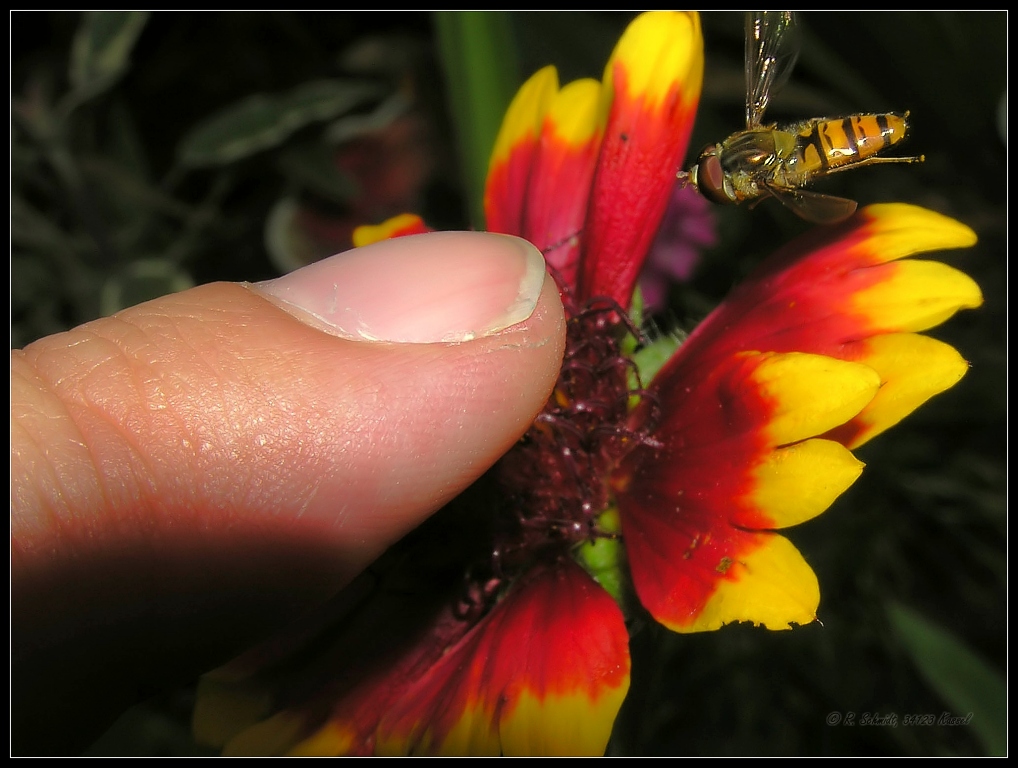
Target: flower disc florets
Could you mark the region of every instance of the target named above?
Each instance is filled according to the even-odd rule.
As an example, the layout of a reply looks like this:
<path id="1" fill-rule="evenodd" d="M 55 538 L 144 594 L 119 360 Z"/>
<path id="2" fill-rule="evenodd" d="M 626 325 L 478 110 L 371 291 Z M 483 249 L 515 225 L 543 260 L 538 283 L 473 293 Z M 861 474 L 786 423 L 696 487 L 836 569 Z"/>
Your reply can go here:
<path id="1" fill-rule="evenodd" d="M 509 577 L 536 560 L 559 558 L 583 542 L 618 535 L 599 525 L 599 517 L 612 502 L 608 480 L 614 467 L 636 445 L 650 441 L 654 408 L 638 409 L 644 416 L 634 425 L 631 406 L 634 398 L 645 398 L 635 364 L 625 351 L 640 334 L 616 302 L 596 297 L 577 307 L 564 295 L 567 315 L 566 347 L 561 373 L 551 397 L 529 431 L 496 467 L 496 478 L 502 498 L 496 527 L 493 565 L 496 573 Z"/>

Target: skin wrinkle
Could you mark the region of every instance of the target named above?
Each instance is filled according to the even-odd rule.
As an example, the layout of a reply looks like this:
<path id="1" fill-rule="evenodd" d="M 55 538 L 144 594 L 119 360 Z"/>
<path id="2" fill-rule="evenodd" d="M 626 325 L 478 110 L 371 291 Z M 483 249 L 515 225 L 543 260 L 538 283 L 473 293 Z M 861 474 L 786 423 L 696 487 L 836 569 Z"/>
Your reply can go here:
<path id="1" fill-rule="evenodd" d="M 158 472 L 155 464 L 158 460 L 158 454 L 146 450 L 144 443 L 155 430 L 143 431 L 136 425 L 127 420 L 121 422 L 111 419 L 110 424 L 114 432 L 130 450 L 130 471 L 138 486 L 138 499 L 147 496 L 154 497 L 156 493 Z M 153 408 L 153 395 L 158 396 L 158 390 L 146 387 L 145 382 L 150 379 L 128 362 L 126 366 L 128 379 L 132 385 L 130 390 L 139 393 L 137 408 L 139 417 L 137 421 L 151 421 L 162 409 Z M 125 360 L 130 360 L 133 356 L 128 353 L 125 342 L 108 339 L 120 349 Z M 130 327 L 130 323 L 126 321 L 125 326 Z"/>
<path id="2" fill-rule="evenodd" d="M 30 371 L 35 383 L 30 382 L 27 376 L 21 376 L 31 389 L 29 395 L 34 400 L 40 397 L 47 402 L 56 405 L 62 414 L 53 417 L 61 420 L 65 424 L 61 427 L 63 443 L 70 442 L 81 448 L 88 458 L 85 462 L 79 453 L 70 464 L 76 474 L 73 478 L 65 476 L 56 468 L 68 464 L 54 456 L 62 447 L 41 446 L 39 458 L 49 467 L 59 489 L 54 496 L 47 497 L 46 502 L 57 501 L 57 504 L 45 503 L 44 511 L 61 534 L 71 521 L 72 504 L 80 504 L 80 492 L 84 490 L 81 486 L 90 482 L 82 479 L 87 474 L 95 492 L 101 497 L 101 503 L 110 503 L 97 471 L 99 466 L 95 460 L 95 453 L 82 426 L 82 420 L 75 415 L 75 410 L 69 403 L 74 403 L 73 399 L 69 401 L 60 395 L 59 390 L 68 388 L 62 385 L 71 376 L 49 377 L 38 359 L 32 359 L 23 351 L 15 351 L 16 359 Z M 18 546 L 33 547 L 34 541 L 22 539 L 17 542 Z M 88 370 L 96 370 L 93 365 Z M 32 509 L 38 508 L 33 504 Z"/>
<path id="3" fill-rule="evenodd" d="M 147 451 L 137 442 L 180 431 L 181 424 L 159 425 L 158 418 L 163 410 L 149 407 L 167 378 L 156 370 L 146 376 L 144 372 L 153 370 L 151 362 L 138 369 L 145 350 L 158 348 L 158 344 L 139 344 L 133 339 L 135 330 L 149 338 L 151 334 L 131 323 L 111 317 L 103 327 L 123 331 L 122 335 L 102 334 L 90 329 L 90 336 L 69 345 L 72 349 L 90 340 L 92 349 L 99 343 L 106 353 L 84 367 L 84 373 L 77 375 L 62 375 L 47 381 L 48 357 L 46 348 L 39 354 L 34 367 L 39 378 L 52 393 L 61 393 L 66 401 L 74 404 L 68 411 L 68 421 L 80 435 L 92 436 L 81 441 L 92 459 L 92 466 L 101 466 L 103 472 L 96 480 L 95 486 L 107 507 L 124 509 L 134 507 L 133 523 L 144 524 L 146 516 L 137 514 L 158 483 L 154 478 L 167 476 L 166 471 L 159 471 L 149 460 L 163 455 L 163 451 Z M 126 450 L 112 463 L 108 461 L 100 465 L 96 456 L 109 456 L 111 448 Z M 64 498 L 73 498 L 80 489 L 64 489 Z M 131 339 L 140 352 L 135 352 L 126 339 Z M 129 376 L 129 384 L 115 379 Z M 111 380 L 116 396 L 110 398 Z M 104 442 L 107 450 L 97 449 L 97 445 Z M 125 391 L 137 396 L 124 398 Z"/>
<path id="4" fill-rule="evenodd" d="M 164 412 L 172 418 L 172 409 L 168 409 L 164 394 L 160 386 L 164 378 L 158 374 L 149 353 L 159 349 L 158 340 L 153 339 L 153 334 L 127 316 L 114 318 L 119 321 L 113 328 L 122 332 L 116 336 L 96 334 L 98 338 L 104 338 L 117 348 L 125 361 L 125 368 L 130 385 L 128 390 L 138 396 L 124 404 L 128 406 L 121 419 L 114 417 L 114 422 L 119 426 L 125 443 L 135 448 L 134 457 L 148 470 L 147 477 L 150 482 L 157 473 L 147 457 L 143 447 L 133 445 L 132 434 L 147 439 L 154 435 L 166 433 L 167 427 L 157 424 L 156 419 Z M 162 400 L 164 405 L 162 409 L 152 407 L 157 400 Z"/>
<path id="5" fill-rule="evenodd" d="M 137 339 L 150 340 L 151 334 L 127 318 L 110 318 L 117 322 L 102 326 L 120 332 L 107 334 L 93 330 L 93 337 L 109 343 L 124 363 L 114 368 L 114 375 L 127 383 L 109 383 L 109 368 L 117 365 L 111 356 L 104 360 L 107 370 L 103 380 L 95 383 L 83 381 L 81 388 L 74 393 L 83 404 L 86 413 L 104 423 L 109 433 L 100 433 L 90 448 L 90 452 L 109 453 L 96 448 L 101 441 L 108 441 L 125 451 L 119 458 L 120 471 L 112 475 L 108 463 L 100 477 L 109 476 L 108 482 L 102 483 L 106 498 L 119 497 L 118 507 L 124 511 L 124 521 L 144 526 L 152 525 L 155 521 L 137 512 L 151 504 L 146 500 L 156 500 L 162 473 L 156 465 L 162 452 L 148 450 L 144 444 L 155 436 L 170 434 L 170 430 L 156 422 L 159 411 L 151 408 L 152 398 L 158 395 L 158 388 L 145 387 L 145 381 L 159 381 L 160 377 L 154 372 L 147 376 L 153 365 L 143 362 L 145 350 L 156 348 L 153 344 L 138 343 Z M 120 486 L 121 494 L 115 494 L 114 486 Z"/>
<path id="6" fill-rule="evenodd" d="M 53 402 L 64 412 L 60 414 L 44 412 L 30 406 L 19 407 L 19 404 L 12 403 L 12 413 L 11 428 L 23 434 L 19 440 L 12 440 L 13 445 L 20 446 L 26 441 L 35 446 L 38 456 L 45 457 L 46 451 L 46 445 L 36 438 L 36 432 L 24 428 L 23 421 L 33 417 L 40 417 L 47 420 L 59 421 L 67 418 L 66 410 L 61 402 L 53 398 Z M 12 371 L 12 393 L 19 388 L 17 382 L 23 382 L 23 388 L 37 390 L 36 386 L 29 383 L 28 378 L 20 371 Z M 56 470 L 50 462 L 45 462 L 55 480 L 59 477 Z M 74 440 L 69 437 L 68 442 L 83 448 L 85 443 L 81 440 Z M 24 458 L 19 449 L 15 458 Z M 23 365 L 24 361 L 18 360 L 17 365 Z"/>
<path id="7" fill-rule="evenodd" d="M 12 422 L 12 431 L 16 430 L 28 436 L 28 441 L 36 448 L 30 461 L 21 451 L 12 457 L 12 477 L 32 476 L 40 478 L 38 485 L 51 487 L 57 490 L 45 494 L 48 498 L 66 498 L 65 485 L 55 464 L 47 453 L 45 446 L 39 442 L 29 430 L 25 430 L 20 423 Z M 12 486 L 13 495 L 12 504 L 12 523 L 17 522 L 19 527 L 24 529 L 33 522 L 32 514 L 21 515 L 27 510 L 36 509 L 42 505 L 28 498 L 30 489 L 22 485 Z M 55 510 L 47 506 L 43 511 L 43 519 L 34 520 L 33 530 L 41 537 L 41 533 L 51 528 L 60 527 L 60 519 Z M 12 542 L 12 555 L 33 548 L 33 539 L 27 536 L 27 542 Z M 12 444 L 23 445 L 25 440 L 16 440 L 16 435 L 12 434 Z M 23 468 L 19 471 L 14 464 L 21 464 Z M 44 474 L 49 483 L 41 479 Z M 60 418 L 54 415 L 46 418 Z"/>
<path id="8" fill-rule="evenodd" d="M 306 497 L 301 505 L 294 514 L 294 518 L 297 522 L 303 517 L 306 511 L 317 495 L 320 486 L 320 482 L 316 481 L 312 485 L 308 487 Z M 346 507 L 344 504 L 343 508 L 345 511 Z"/>
<path id="9" fill-rule="evenodd" d="M 203 356 L 194 345 L 189 343 L 185 348 L 191 351 L 190 362 L 198 364 L 202 386 L 196 387 L 189 378 L 176 381 L 179 401 L 186 403 L 197 402 L 197 398 L 188 397 L 188 390 L 220 392 L 219 404 L 238 402 L 248 406 L 238 408 L 230 415 L 224 405 L 216 410 L 220 418 L 208 418 L 208 407 L 196 408 L 188 414 L 199 427 L 197 438 L 204 447 L 196 458 L 203 465 L 241 467 L 250 465 L 273 468 L 284 464 L 288 454 L 284 449 L 299 442 L 293 439 L 303 433 L 300 429 L 286 427 L 289 421 L 299 416 L 306 406 L 294 400 L 274 397 L 272 387 L 251 379 L 231 376 L 235 369 L 232 365 L 226 368 Z M 274 497 L 264 491 L 280 485 L 278 472 L 253 471 L 242 483 L 230 482 L 231 488 L 240 487 L 246 489 L 245 498 L 239 501 L 239 506 L 252 505 L 271 513 L 281 508 L 283 491 L 278 491 Z M 213 337 L 248 324 L 232 322 L 228 316 L 220 312 L 224 316 L 209 323 L 202 318 L 202 326 Z M 220 482 L 227 482 L 228 472 L 204 472 L 209 481 L 204 484 L 202 495 L 212 499 L 219 494 Z M 204 438 L 208 434 L 216 438 L 222 433 L 217 428 L 219 420 L 230 421 L 236 439 L 224 444 Z M 293 361 L 273 353 L 273 363 L 286 372 L 293 369 Z M 251 361 L 264 356 L 240 353 L 234 356 L 237 362 Z M 315 491 L 308 494 L 301 508 L 305 510 L 317 491 L 318 482 L 314 481 Z M 187 339 L 177 323 L 171 324 L 175 335 Z M 245 401 L 235 395 L 249 392 L 256 393 Z M 320 414 L 312 414 L 304 423 L 320 420 Z M 294 383 L 295 389 L 303 389 L 298 378 Z M 172 369 L 168 373 L 169 379 L 177 379 Z M 290 415 L 290 420 L 279 416 L 280 412 Z M 271 458 L 281 452 L 278 462 Z"/>

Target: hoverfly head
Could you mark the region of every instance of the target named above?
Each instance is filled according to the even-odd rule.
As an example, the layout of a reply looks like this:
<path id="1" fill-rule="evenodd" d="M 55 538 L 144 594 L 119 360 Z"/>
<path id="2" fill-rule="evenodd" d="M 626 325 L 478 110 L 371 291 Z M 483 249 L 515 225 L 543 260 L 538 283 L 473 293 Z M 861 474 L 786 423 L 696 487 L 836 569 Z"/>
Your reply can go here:
<path id="1" fill-rule="evenodd" d="M 717 204 L 732 204 L 737 202 L 720 161 L 718 145 L 707 145 L 700 154 L 696 163 L 688 173 L 689 182 L 698 189 L 701 194 L 710 201 Z"/>

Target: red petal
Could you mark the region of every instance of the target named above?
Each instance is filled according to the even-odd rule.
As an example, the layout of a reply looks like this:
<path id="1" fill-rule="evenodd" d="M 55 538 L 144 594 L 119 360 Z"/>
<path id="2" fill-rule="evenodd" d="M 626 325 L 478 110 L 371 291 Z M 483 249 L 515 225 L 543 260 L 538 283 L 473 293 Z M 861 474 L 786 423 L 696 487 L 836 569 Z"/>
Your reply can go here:
<path id="1" fill-rule="evenodd" d="M 881 373 L 882 392 L 865 411 L 832 436 L 853 448 L 894 424 L 932 396 L 954 384 L 963 374 L 966 366 L 950 348 L 932 350 L 928 339 L 900 332 L 924 330 L 946 320 L 959 309 L 976 307 L 983 301 L 978 286 L 964 274 L 941 263 L 900 259 L 925 250 L 967 247 L 975 243 L 973 231 L 956 221 L 914 206 L 893 204 L 868 207 L 840 226 L 818 228 L 780 250 L 747 279 L 692 333 L 676 356 L 674 364 L 706 368 L 715 359 L 741 350 L 809 352 L 864 363 Z M 930 355 L 924 372 L 922 356 Z M 899 337 L 878 342 L 879 336 Z"/>
<path id="2" fill-rule="evenodd" d="M 801 353 L 737 353 L 706 368 L 668 364 L 652 384 L 650 401 L 660 409 L 663 419 L 653 434 L 661 447 L 639 446 L 625 459 L 613 479 L 634 586 L 643 605 L 663 624 L 681 631 L 712 629 L 730 621 L 750 621 L 774 628 L 812 621 L 818 597 L 815 578 L 793 546 L 766 530 L 792 524 L 820 512 L 859 474 L 857 465 L 840 446 L 831 450 L 810 440 L 857 414 L 876 394 L 880 379 L 867 366 Z M 815 473 L 819 477 L 805 500 L 788 500 L 782 491 L 790 482 Z M 791 443 L 809 446 L 796 453 L 786 453 Z"/>
<path id="3" fill-rule="evenodd" d="M 545 119 L 526 195 L 523 235 L 543 252 L 548 265 L 556 272 L 561 287 L 574 290 L 579 256 L 579 236 L 583 228 L 594 170 L 601 138 L 601 127 L 598 112 L 600 85 L 596 80 L 585 79 L 572 82 L 558 92 Z"/>
<path id="4" fill-rule="evenodd" d="M 518 91 L 505 115 L 491 156 L 486 184 L 484 202 L 487 231 L 522 236 L 524 210 L 533 161 L 545 116 L 558 90 L 558 76 L 554 67 L 548 66 L 535 73 Z"/>
<path id="5" fill-rule="evenodd" d="M 715 355 L 724 356 L 738 350 L 799 351 L 839 356 L 844 345 L 881 333 L 922 330 L 943 321 L 959 308 L 978 306 L 981 300 L 978 287 L 966 276 L 945 266 L 914 269 L 916 262 L 897 262 L 901 258 L 926 250 L 966 247 L 975 243 L 975 236 L 966 226 L 935 213 L 904 204 L 867 207 L 839 227 L 821 227 L 794 241 L 766 261 L 701 324 L 682 347 L 681 356 L 700 358 L 700 365 Z M 900 299 L 897 304 L 887 298 L 887 293 Z"/>
<path id="6" fill-rule="evenodd" d="M 377 732 L 380 753 L 477 754 L 602 754 L 629 683 L 628 637 L 621 612 L 611 597 L 571 560 L 534 570 L 521 580 L 485 620 L 423 677 L 386 716 Z"/>
<path id="7" fill-rule="evenodd" d="M 597 296 L 611 297 L 624 308 L 629 306 L 636 280 L 666 207 L 687 147 L 699 98 L 703 69 L 703 44 L 698 15 L 666 12 L 642 14 L 630 25 L 617 45 L 604 73 L 605 96 L 611 101 L 583 239 L 584 251 L 579 295 L 581 299 Z"/>
<path id="8" fill-rule="evenodd" d="M 970 246 L 975 240 L 970 229 L 942 216 L 909 206 L 892 205 L 867 208 L 842 226 L 816 230 L 770 259 L 696 330 L 651 383 L 649 402 L 658 407 L 660 425 L 651 433 L 661 446 L 641 445 L 630 454 L 613 477 L 634 584 L 643 604 L 664 624 L 685 631 L 716 628 L 727 621 L 748 620 L 774 627 L 810 620 L 818 594 L 814 575 L 789 542 L 769 532 L 818 514 L 857 477 L 861 466 L 838 442 L 853 446 L 898 420 L 932 394 L 954 384 L 964 371 L 964 361 L 949 347 L 913 333 L 981 301 L 978 288 L 968 277 L 942 264 L 895 261 L 925 249 Z"/>

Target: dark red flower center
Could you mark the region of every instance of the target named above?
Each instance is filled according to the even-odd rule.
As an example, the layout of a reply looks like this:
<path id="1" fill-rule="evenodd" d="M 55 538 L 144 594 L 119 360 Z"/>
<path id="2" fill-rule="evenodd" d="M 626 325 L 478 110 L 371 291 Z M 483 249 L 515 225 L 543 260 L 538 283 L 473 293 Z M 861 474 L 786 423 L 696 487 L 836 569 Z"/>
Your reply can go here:
<path id="1" fill-rule="evenodd" d="M 610 300 L 594 299 L 577 308 L 564 296 L 568 320 L 564 362 L 555 390 L 534 424 L 517 445 L 496 465 L 495 476 L 501 499 L 495 530 L 493 573 L 510 578 L 535 561 L 560 558 L 582 542 L 614 534 L 600 529 L 597 519 L 611 502 L 609 479 L 613 468 L 635 446 L 648 440 L 654 408 L 640 408 L 643 418 L 634 426 L 630 399 L 645 397 L 634 362 L 623 350 L 627 337 L 631 343 L 637 332 L 619 306 Z"/>

